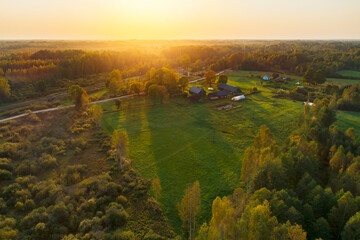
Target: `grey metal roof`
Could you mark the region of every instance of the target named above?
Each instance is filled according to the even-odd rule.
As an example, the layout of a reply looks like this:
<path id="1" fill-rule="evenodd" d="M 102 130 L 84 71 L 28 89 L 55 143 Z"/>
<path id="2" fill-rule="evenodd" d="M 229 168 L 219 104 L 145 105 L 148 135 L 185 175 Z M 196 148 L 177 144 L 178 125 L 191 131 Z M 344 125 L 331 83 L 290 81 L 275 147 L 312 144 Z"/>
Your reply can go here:
<path id="1" fill-rule="evenodd" d="M 189 91 L 189 92 L 197 94 L 201 93 L 202 91 L 205 92 L 205 90 L 199 87 L 195 86 L 194 86 L 190 88 Z"/>
<path id="2" fill-rule="evenodd" d="M 220 83 L 218 87 L 221 89 L 226 90 L 224 91 L 235 92 L 241 92 L 241 90 L 237 87 L 232 86 L 224 83 Z"/>

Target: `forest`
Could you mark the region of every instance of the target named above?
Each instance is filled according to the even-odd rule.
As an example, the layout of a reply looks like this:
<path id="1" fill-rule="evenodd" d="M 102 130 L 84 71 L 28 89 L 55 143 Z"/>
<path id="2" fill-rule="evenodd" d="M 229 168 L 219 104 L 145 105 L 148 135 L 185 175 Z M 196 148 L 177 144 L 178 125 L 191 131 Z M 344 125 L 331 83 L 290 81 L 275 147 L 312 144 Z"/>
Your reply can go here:
<path id="1" fill-rule="evenodd" d="M 135 47 L 126 48 L 122 47 L 117 50 L 94 50 L 90 49 L 76 50 L 72 49 L 52 50 L 46 49 L 36 50 L 24 47 L 23 51 L 14 52 L 0 56 L 0 67 L 5 77 L 14 90 L 12 97 L 6 101 L 43 96 L 66 88 L 76 83 L 84 87 L 95 83 L 85 77 L 97 74 L 106 73 L 116 69 L 121 70 L 123 77 L 142 76 L 153 67 L 158 68 L 166 66 L 176 69 L 182 68 L 186 71 L 196 72 L 201 71 L 204 67 L 215 71 L 219 71 L 230 68 L 262 71 L 285 72 L 302 75 L 308 71 L 314 71 L 314 69 L 325 77 L 338 77 L 359 80 L 359 76 L 340 75 L 339 70 L 360 70 L 360 46 L 358 42 L 316 41 L 267 41 L 238 42 L 234 41 L 206 42 L 202 45 L 202 41 L 191 43 L 166 46 L 166 42 L 160 42 L 156 44 L 151 42 Z M 3 52 L 9 51 L 10 46 L 4 45 Z"/>

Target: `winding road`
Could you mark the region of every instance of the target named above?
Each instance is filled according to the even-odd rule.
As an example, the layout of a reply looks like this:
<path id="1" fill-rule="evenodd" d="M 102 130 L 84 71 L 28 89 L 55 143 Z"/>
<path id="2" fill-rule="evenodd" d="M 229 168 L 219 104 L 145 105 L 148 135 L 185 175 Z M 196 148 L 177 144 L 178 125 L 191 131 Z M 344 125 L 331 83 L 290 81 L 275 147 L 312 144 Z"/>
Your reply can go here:
<path id="1" fill-rule="evenodd" d="M 110 98 L 108 99 L 95 101 L 88 104 L 89 105 L 91 105 L 105 102 L 112 101 L 118 99 L 122 99 L 132 97 L 138 94 L 128 94 L 130 95 L 125 95 L 118 97 Z M 33 111 L 32 113 L 38 113 L 49 112 L 74 107 L 74 105 L 70 105 L 66 106 L 60 106 L 58 107 L 45 109 Z M 24 113 L 18 115 L 2 119 L 0 119 L 0 123 L 8 121 L 27 116 L 30 113 Z M 23 103 L 19 103 L 19 105 L 27 104 L 28 103 L 32 103 L 36 101 L 46 100 L 54 96 L 49 96 L 51 97 L 46 97 L 29 101 Z M 204 77 L 202 78 L 197 79 L 190 81 L 189 82 L 189 83 L 193 83 L 204 80 L 205 79 Z M 67 94 L 68 93 L 64 93 L 62 94 L 56 95 L 56 97 L 62 96 L 66 96 Z M 225 72 L 226 70 L 216 73 L 218 74 L 215 75 L 219 75 Z M 142 95 L 145 93 L 139 93 Z"/>

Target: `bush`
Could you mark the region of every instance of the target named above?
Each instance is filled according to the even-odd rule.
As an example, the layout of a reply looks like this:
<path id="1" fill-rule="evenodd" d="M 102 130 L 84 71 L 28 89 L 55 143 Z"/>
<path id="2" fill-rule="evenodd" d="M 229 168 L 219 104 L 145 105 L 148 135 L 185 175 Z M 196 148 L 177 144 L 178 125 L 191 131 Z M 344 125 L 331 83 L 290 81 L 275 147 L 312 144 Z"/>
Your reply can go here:
<path id="1" fill-rule="evenodd" d="M 113 229 L 115 228 L 124 226 L 126 223 L 128 216 L 127 212 L 122 208 L 122 206 L 116 203 L 111 203 L 109 208 L 107 209 L 106 214 L 106 225 L 111 228 Z"/>
<path id="2" fill-rule="evenodd" d="M 33 200 L 31 199 L 27 199 L 25 202 L 24 206 L 25 210 L 30 211 L 28 210 L 33 210 L 35 208 L 35 204 Z"/>
<path id="3" fill-rule="evenodd" d="M 42 168 L 46 169 L 53 168 L 57 166 L 57 162 L 56 158 L 50 155 L 51 154 L 43 153 L 39 160 L 39 164 L 41 167 Z"/>
<path id="4" fill-rule="evenodd" d="M 105 240 L 134 240 L 135 238 L 134 233 L 131 231 L 124 231 L 118 230 L 111 234 L 106 234 L 105 236 Z"/>
<path id="5" fill-rule="evenodd" d="M 75 149 L 77 148 L 84 149 L 86 148 L 87 142 L 84 138 L 78 137 L 80 138 L 72 139 L 71 142 L 71 146 Z"/>
<path id="6" fill-rule="evenodd" d="M 12 165 L 11 164 L 11 160 L 6 158 L 0 158 L 0 169 L 9 170 L 7 171 L 12 171 L 13 169 Z"/>
<path id="7" fill-rule="evenodd" d="M 166 239 L 157 234 L 152 231 L 154 230 L 151 230 L 145 235 L 144 240 L 163 240 Z"/>
<path id="8" fill-rule="evenodd" d="M 118 201 L 121 205 L 126 207 L 127 205 L 127 198 L 125 196 L 121 195 L 117 197 L 119 198 L 117 199 Z"/>
<path id="9" fill-rule="evenodd" d="M 12 173 L 10 171 L 2 169 L 0 169 L 0 181 L 6 180 L 10 180 L 12 177 Z"/>

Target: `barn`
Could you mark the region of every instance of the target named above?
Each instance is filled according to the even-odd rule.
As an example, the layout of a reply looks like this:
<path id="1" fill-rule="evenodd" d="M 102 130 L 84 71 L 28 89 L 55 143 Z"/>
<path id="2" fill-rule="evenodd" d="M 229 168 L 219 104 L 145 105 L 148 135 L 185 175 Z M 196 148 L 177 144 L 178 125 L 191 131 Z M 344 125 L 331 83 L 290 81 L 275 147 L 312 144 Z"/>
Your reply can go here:
<path id="1" fill-rule="evenodd" d="M 227 92 L 225 91 L 216 91 L 218 92 L 210 93 L 207 95 L 210 100 L 215 100 L 225 98 L 227 97 Z"/>
<path id="2" fill-rule="evenodd" d="M 218 87 L 220 87 L 218 88 L 232 94 L 240 94 L 243 92 L 237 87 L 235 87 L 224 83 L 220 83 Z"/>

